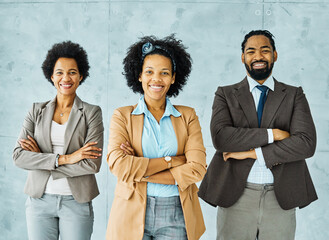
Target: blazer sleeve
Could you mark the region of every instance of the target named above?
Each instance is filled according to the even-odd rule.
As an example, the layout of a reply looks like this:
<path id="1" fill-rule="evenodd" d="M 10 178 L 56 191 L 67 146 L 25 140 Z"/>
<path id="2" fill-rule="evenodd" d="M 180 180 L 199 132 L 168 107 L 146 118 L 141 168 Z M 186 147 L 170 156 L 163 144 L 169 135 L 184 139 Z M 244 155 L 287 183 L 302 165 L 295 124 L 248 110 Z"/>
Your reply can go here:
<path id="1" fill-rule="evenodd" d="M 197 182 L 202 180 L 206 172 L 206 152 L 204 147 L 203 142 L 200 124 L 197 116 L 194 109 L 191 109 L 190 113 L 188 114 L 186 119 L 187 135 L 187 139 L 185 143 L 184 152 L 186 159 L 186 164 L 181 165 L 170 169 L 170 170 L 180 189 L 183 191 L 190 185 Z"/>
<path id="2" fill-rule="evenodd" d="M 38 153 L 25 150 L 22 148 L 19 142 L 20 139 L 27 139 L 27 136 L 34 138 L 35 125 L 37 120 L 38 111 L 40 110 L 35 102 L 32 107 L 26 116 L 24 120 L 23 125 L 16 143 L 13 153 L 13 158 L 15 165 L 21 168 L 28 170 L 55 170 L 55 163 L 57 154 L 49 153 Z"/>
<path id="3" fill-rule="evenodd" d="M 210 126 L 212 139 L 215 149 L 221 152 L 237 152 L 249 150 L 255 148 L 264 146 L 268 144 L 268 134 L 266 128 L 258 128 L 234 127 L 233 120 L 231 114 L 242 114 L 242 117 L 244 117 L 241 109 L 237 109 L 241 112 L 237 113 L 233 113 L 233 107 L 229 106 L 230 101 L 237 101 L 233 95 L 231 91 L 226 88 L 226 93 L 223 87 L 219 87 L 216 92 L 214 100 L 212 110 L 213 108 Z M 239 116 L 233 116 L 236 117 L 241 117 Z"/>
<path id="4" fill-rule="evenodd" d="M 53 179 L 57 179 L 67 177 L 73 177 L 92 174 L 99 172 L 102 160 L 102 156 L 97 157 L 99 158 L 93 159 L 84 159 L 74 164 L 68 164 L 62 165 L 52 171 Z M 90 142 L 97 142 L 97 147 L 103 149 L 103 135 L 104 131 L 101 108 L 98 106 L 94 106 L 88 114 L 87 134 L 84 143 L 84 145 Z"/>
<path id="5" fill-rule="evenodd" d="M 120 147 L 121 144 L 127 141 L 132 144 L 130 137 L 127 130 L 128 124 L 126 117 L 122 113 L 118 108 L 113 113 L 110 124 L 110 129 L 108 149 L 107 161 L 109 165 L 110 171 L 117 177 L 118 181 L 125 182 L 140 182 L 142 179 L 146 171 L 149 162 L 149 158 L 134 156 L 130 155 L 126 155 Z M 131 117 L 130 113 L 127 117 Z"/>
<path id="6" fill-rule="evenodd" d="M 294 103 L 293 112 L 291 119 L 290 126 L 290 137 L 285 139 L 281 141 L 277 141 L 273 143 L 266 146 L 262 147 L 262 150 L 266 164 L 267 168 L 272 168 L 272 167 L 283 163 L 287 163 L 296 161 L 303 160 L 310 157 L 314 154 L 316 146 L 316 132 L 310 109 L 306 98 L 301 87 L 296 88 L 296 95 Z"/>

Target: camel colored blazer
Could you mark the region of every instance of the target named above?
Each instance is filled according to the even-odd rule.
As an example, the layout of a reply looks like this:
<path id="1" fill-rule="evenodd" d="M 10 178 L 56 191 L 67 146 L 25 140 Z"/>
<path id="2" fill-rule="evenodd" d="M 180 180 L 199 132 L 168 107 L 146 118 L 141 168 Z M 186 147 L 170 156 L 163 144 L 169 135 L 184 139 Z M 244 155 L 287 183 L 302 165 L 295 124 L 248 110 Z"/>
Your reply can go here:
<path id="1" fill-rule="evenodd" d="M 52 153 L 52 147 L 50 135 L 51 124 L 56 104 L 56 98 L 51 101 L 40 103 L 34 103 L 32 108 L 25 118 L 18 140 L 22 138 L 27 139 L 27 135 L 34 137 L 42 153 L 39 153 L 23 150 L 17 140 L 13 155 L 14 163 L 19 167 L 28 170 L 28 176 L 24 192 L 34 198 L 40 198 L 43 194 L 50 175 L 55 179 L 65 178 L 66 177 L 74 198 L 76 201 L 81 203 L 90 201 L 97 196 L 99 192 L 94 174 L 99 171 L 101 164 L 101 157 L 94 159 L 84 159 L 75 164 L 69 165 L 62 165 L 56 168 L 55 165 L 56 154 Z M 70 154 L 79 149 L 87 143 L 97 141 L 97 147 L 103 148 L 103 135 L 104 129 L 103 125 L 101 107 L 92 105 L 82 101 L 76 96 L 71 110 L 66 129 L 64 143 L 64 154 Z"/>
<path id="2" fill-rule="evenodd" d="M 307 100 L 301 87 L 294 87 L 274 80 L 274 91 L 269 91 L 267 99 L 264 106 L 263 115 L 260 128 L 258 125 L 257 115 L 253 98 L 249 90 L 249 85 L 246 78 L 242 81 L 233 85 L 218 88 L 214 100 L 211 124 L 211 133 L 214 146 L 217 150 L 210 164 L 206 175 L 200 186 L 199 197 L 214 206 L 229 207 L 236 203 L 243 193 L 249 173 L 254 163 L 254 159 L 239 160 L 231 159 L 225 162 L 223 158 L 223 152 L 238 152 L 261 147 L 267 168 L 271 170 L 274 177 L 274 191 L 278 202 L 283 210 L 291 209 L 297 207 L 304 207 L 318 198 L 312 182 L 305 160 L 314 154 L 316 145 L 316 132 Z M 268 137 L 267 130 L 276 128 L 290 132 L 290 137 L 283 140 L 268 144 Z"/>
<path id="3" fill-rule="evenodd" d="M 133 115 L 131 114 L 137 105 L 119 108 L 115 110 L 110 123 L 110 131 L 107 160 L 111 171 L 117 178 L 117 185 L 115 191 L 115 195 L 110 213 L 106 237 L 107 240 L 142 240 L 144 231 L 145 216 L 147 196 L 147 182 L 141 182 L 148 165 L 149 159 L 144 157 L 142 151 L 142 136 L 144 115 Z M 185 154 L 187 160 L 186 164 L 173 168 L 170 170 L 178 185 L 183 212 L 186 226 L 187 234 L 189 240 L 198 240 L 205 230 L 205 226 L 197 194 L 199 188 L 194 184 L 202 179 L 206 171 L 206 155 L 202 137 L 200 125 L 194 109 L 183 106 L 174 106 L 182 115 L 176 118 L 171 116 L 173 127 L 176 134 L 178 145 L 177 155 Z M 120 144 L 127 141 L 130 142 L 135 151 L 136 156 L 125 155 L 120 148 Z"/>

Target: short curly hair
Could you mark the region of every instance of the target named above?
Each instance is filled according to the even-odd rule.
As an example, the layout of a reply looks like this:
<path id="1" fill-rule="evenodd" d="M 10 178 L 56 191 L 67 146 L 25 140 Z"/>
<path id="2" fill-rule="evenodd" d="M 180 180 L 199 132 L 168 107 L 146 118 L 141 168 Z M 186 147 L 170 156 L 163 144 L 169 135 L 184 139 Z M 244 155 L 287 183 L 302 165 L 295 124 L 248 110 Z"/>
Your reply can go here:
<path id="1" fill-rule="evenodd" d="M 171 59 L 172 67 L 172 73 L 176 72 L 175 80 L 174 84 L 172 84 L 167 93 L 167 97 L 177 96 L 182 88 L 186 83 L 192 68 L 192 60 L 190 54 L 186 52 L 186 47 L 182 44 L 181 40 L 175 39 L 175 35 L 173 34 L 161 39 L 159 39 L 154 36 L 147 36 L 140 38 L 140 40 L 129 47 L 127 54 L 123 61 L 124 69 L 123 75 L 124 75 L 127 81 L 127 85 L 132 89 L 134 93 L 144 93 L 142 85 L 138 80 L 142 71 L 143 62 L 142 51 L 142 47 L 145 43 L 149 42 L 154 46 L 159 46 L 155 50 L 148 54 L 149 55 L 158 54 L 167 57 Z M 176 65 L 176 69 L 174 72 L 174 67 L 172 61 L 174 61 Z"/>
<path id="2" fill-rule="evenodd" d="M 273 49 L 274 52 L 276 49 L 274 39 L 274 35 L 270 32 L 267 30 L 253 30 L 246 34 L 242 43 L 241 44 L 242 53 L 244 53 L 246 43 L 249 38 L 256 35 L 262 35 L 268 38 Z"/>
<path id="3" fill-rule="evenodd" d="M 77 63 L 78 68 L 79 72 L 82 77 L 80 84 L 89 76 L 89 68 L 90 68 L 86 51 L 78 44 L 70 41 L 66 41 L 54 44 L 48 52 L 45 60 L 42 65 L 42 68 L 45 78 L 54 85 L 51 79 L 54 69 L 56 63 L 59 58 L 74 58 Z"/>

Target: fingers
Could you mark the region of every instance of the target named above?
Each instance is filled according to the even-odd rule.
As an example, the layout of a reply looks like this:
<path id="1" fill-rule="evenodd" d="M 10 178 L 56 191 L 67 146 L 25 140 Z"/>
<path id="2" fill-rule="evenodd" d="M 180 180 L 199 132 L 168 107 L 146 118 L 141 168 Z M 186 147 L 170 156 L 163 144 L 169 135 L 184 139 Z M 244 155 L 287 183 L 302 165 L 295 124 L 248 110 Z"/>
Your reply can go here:
<path id="1" fill-rule="evenodd" d="M 33 149 L 29 142 L 29 140 L 21 139 L 20 138 L 19 142 L 21 146 L 24 150 L 33 151 Z"/>
<path id="2" fill-rule="evenodd" d="M 102 155 L 101 153 L 98 153 L 90 151 L 90 153 L 88 150 L 87 152 L 83 152 L 81 155 L 82 159 L 88 158 L 91 159 L 96 159 Z"/>
<path id="3" fill-rule="evenodd" d="M 36 141 L 30 136 L 27 136 L 30 141 L 36 146 L 38 145 Z"/>
<path id="4" fill-rule="evenodd" d="M 88 147 L 96 145 L 98 142 L 90 142 L 86 144 L 81 148 L 88 148 Z"/>
<path id="5" fill-rule="evenodd" d="M 29 139 L 33 139 L 33 141 L 31 140 L 24 139 L 20 139 L 19 142 L 20 143 L 22 148 L 25 150 L 36 152 L 39 152 L 39 150 L 38 146 L 34 140 L 34 139 L 29 136 L 28 137 Z"/>
<path id="6" fill-rule="evenodd" d="M 125 154 L 130 155 L 135 155 L 134 150 L 129 143 L 130 142 L 125 142 L 127 143 L 122 143 L 120 146 L 120 147 L 124 152 Z"/>
<path id="7" fill-rule="evenodd" d="M 227 152 L 223 152 L 223 157 L 224 161 L 227 161 L 229 157 L 229 154 L 231 153 Z"/>

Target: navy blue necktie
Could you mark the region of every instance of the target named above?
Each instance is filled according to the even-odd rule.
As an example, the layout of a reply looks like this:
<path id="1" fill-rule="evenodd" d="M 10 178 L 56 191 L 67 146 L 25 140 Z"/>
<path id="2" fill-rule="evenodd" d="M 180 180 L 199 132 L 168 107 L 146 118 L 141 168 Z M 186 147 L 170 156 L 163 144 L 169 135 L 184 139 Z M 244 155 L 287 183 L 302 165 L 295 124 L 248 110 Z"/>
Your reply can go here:
<path id="1" fill-rule="evenodd" d="M 259 101 L 257 110 L 258 122 L 259 128 L 261 124 L 261 122 L 263 110 L 267 96 L 267 92 L 268 88 L 267 86 L 255 86 L 261 91 L 261 95 Z"/>

